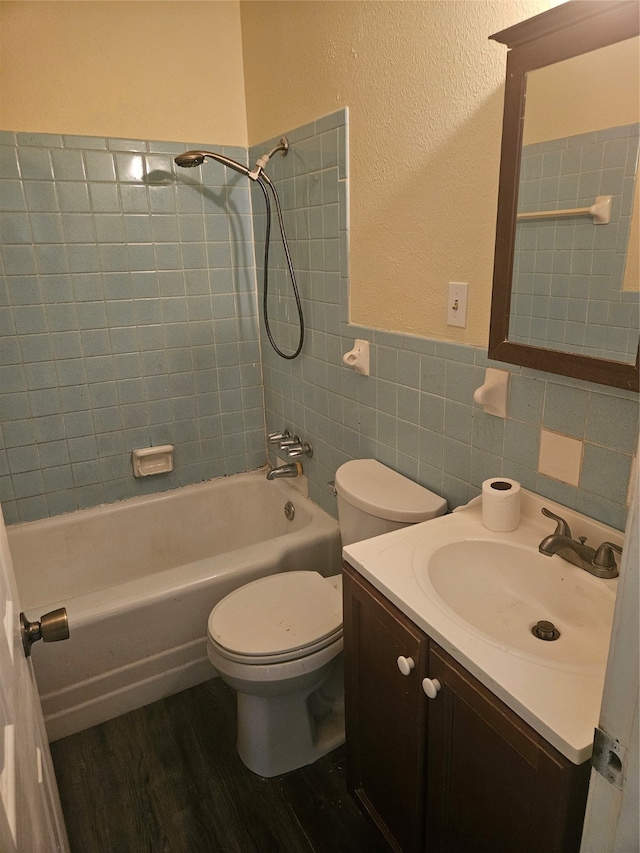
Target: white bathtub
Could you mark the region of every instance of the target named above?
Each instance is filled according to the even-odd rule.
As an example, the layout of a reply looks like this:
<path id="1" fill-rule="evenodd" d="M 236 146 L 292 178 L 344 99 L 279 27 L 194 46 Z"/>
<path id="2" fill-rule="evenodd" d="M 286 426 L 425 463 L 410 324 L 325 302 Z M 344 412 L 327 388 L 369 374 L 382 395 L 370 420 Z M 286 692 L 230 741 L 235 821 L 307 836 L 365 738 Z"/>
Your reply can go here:
<path id="1" fill-rule="evenodd" d="M 206 655 L 206 624 L 211 607 L 236 587 L 268 574 L 304 568 L 330 575 L 341 571 L 338 523 L 283 480 L 267 481 L 263 470 L 47 519 L 10 526 L 8 532 L 23 609 L 32 621 L 51 609 L 66 606 L 71 638 L 56 644 L 37 643 L 31 650 L 49 738 L 56 740 L 209 679 L 216 674 Z M 285 502 L 293 502 L 296 516 L 290 522 L 284 515 Z"/>

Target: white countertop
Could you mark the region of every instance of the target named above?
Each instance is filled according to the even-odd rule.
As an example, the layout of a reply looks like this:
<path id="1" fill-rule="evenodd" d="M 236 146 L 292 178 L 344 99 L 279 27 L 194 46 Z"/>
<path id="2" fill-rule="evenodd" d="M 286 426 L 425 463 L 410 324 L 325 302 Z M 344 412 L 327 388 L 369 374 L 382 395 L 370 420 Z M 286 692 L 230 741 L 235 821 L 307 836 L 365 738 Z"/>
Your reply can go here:
<path id="1" fill-rule="evenodd" d="M 546 506 L 570 522 L 573 537 L 586 535 L 593 548 L 606 540 L 622 545 L 622 533 L 558 504 L 523 490 L 521 524 L 513 533 L 492 533 L 482 525 L 481 505 L 478 499 L 449 515 L 347 546 L 343 550 L 343 557 L 418 626 L 542 736 L 571 761 L 579 765 L 590 758 L 595 727 L 598 723 L 606 666 L 608 642 L 596 661 L 581 665 L 559 664 L 550 654 L 549 659 L 507 646 L 474 628 L 452 610 L 423 582 L 419 583 L 414 572 L 415 554 L 429 553 L 447 543 L 462 540 L 496 540 L 537 548 L 543 537 L 553 532 L 554 522 L 541 516 L 540 507 Z M 582 582 L 606 585 L 605 636 L 609 638 L 617 581 L 597 579 L 557 556 L 550 557 L 567 581 L 567 593 L 571 595 L 571 580 L 578 571 Z"/>

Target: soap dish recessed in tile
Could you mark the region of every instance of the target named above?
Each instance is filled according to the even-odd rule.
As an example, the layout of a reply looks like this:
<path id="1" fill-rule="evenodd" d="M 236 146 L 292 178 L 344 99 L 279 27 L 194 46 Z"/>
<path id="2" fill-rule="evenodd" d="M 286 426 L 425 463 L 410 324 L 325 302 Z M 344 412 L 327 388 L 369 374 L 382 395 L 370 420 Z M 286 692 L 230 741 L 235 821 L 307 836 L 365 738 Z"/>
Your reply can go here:
<path id="1" fill-rule="evenodd" d="M 143 477 L 158 474 L 171 472 L 174 467 L 173 457 L 174 449 L 174 445 L 162 445 L 147 448 L 143 448 L 132 451 L 132 458 L 133 472 L 135 477 Z"/>

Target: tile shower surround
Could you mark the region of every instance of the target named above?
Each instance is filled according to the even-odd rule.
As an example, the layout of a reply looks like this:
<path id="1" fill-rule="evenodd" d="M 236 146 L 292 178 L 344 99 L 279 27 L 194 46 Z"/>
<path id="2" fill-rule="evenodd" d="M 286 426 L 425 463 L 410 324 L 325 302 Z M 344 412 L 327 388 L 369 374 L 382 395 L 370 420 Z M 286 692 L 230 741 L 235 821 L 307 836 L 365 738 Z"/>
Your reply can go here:
<path id="1" fill-rule="evenodd" d="M 262 299 L 262 256 L 265 220 L 260 189 L 212 164 L 179 175 L 180 183 L 169 183 L 167 158 L 189 144 L 3 134 L 2 187 L 4 248 L 10 249 L 1 311 L 7 352 L 0 368 L 0 408 L 5 449 L 0 451 L 1 494 L 7 521 L 29 519 L 262 465 L 265 460 L 263 411 L 270 431 L 288 426 L 314 445 L 314 458 L 305 461 L 311 498 L 335 515 L 335 500 L 327 483 L 344 460 L 371 455 L 445 496 L 452 507 L 478 494 L 482 479 L 502 474 L 519 479 L 525 486 L 622 528 L 626 516 L 626 493 L 638 426 L 638 395 L 488 361 L 480 348 L 349 325 L 347 111 L 340 111 L 287 133 L 292 147 L 286 158 L 278 155 L 268 164 L 283 203 L 287 233 L 306 314 L 306 344 L 302 356 L 294 361 L 278 359 L 267 342 L 255 314 L 252 226 L 255 231 L 259 298 Z M 581 482 L 577 489 L 537 473 L 541 427 L 578 438 L 584 442 Z M 298 337 L 291 294 L 275 218 L 271 246 L 269 310 L 277 343 L 292 350 Z M 471 401 L 488 364 L 512 372 L 510 415 L 505 421 L 487 415 Z M 176 444 L 177 469 L 173 474 L 136 481 L 130 475 L 129 450 L 166 440 Z M 56 185 L 47 190 L 27 187 L 31 181 L 55 184 L 38 174 L 37 153 L 25 173 L 17 173 L 14 156 L 26 149 L 48 149 Z M 362 377 L 342 366 L 342 355 L 358 336 L 372 341 L 372 376 Z M 55 195 L 59 180 L 86 184 L 82 211 L 69 210 L 74 192 Z M 140 155 L 148 163 L 144 181 L 124 165 Z M 98 269 L 74 270 L 79 254 L 92 257 Z M 65 256 L 70 270 L 50 271 L 45 265 Z M 248 152 L 250 162 L 279 139 L 266 141 Z M 106 158 L 87 158 L 93 151 L 112 153 L 116 180 Z M 247 162 L 247 151 L 232 148 L 216 149 Z M 70 314 L 79 325 L 67 330 L 57 317 Z M 54 204 L 56 209 L 32 209 L 31 205 Z"/>
<path id="2" fill-rule="evenodd" d="M 3 444 L 0 454 L 0 494 L 7 521 L 28 520 L 259 467 L 264 461 L 264 411 L 257 321 L 250 193 L 247 181 L 216 164 L 203 169 L 174 169 L 172 156 L 193 144 L 82 137 L 3 133 L 0 138 L 0 227 L 2 234 L 0 405 Z M 165 443 L 175 444 L 175 470 L 171 474 L 135 480 L 131 472 L 131 449 Z M 226 155 L 244 160 L 245 149 L 223 148 Z"/>

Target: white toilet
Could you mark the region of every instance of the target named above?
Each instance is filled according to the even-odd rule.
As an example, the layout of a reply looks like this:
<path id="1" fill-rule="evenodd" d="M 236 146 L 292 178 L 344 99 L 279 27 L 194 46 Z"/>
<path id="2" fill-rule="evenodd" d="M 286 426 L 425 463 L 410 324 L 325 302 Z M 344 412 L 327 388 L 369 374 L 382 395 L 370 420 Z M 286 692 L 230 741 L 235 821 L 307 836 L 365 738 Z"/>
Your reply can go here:
<path id="1" fill-rule="evenodd" d="M 222 679 L 237 691 L 237 750 L 245 766 L 264 778 L 279 775 L 311 763 L 344 742 L 342 650 L 342 577 L 325 578 L 316 572 L 303 570 L 271 575 L 248 584 L 230 593 L 213 608 L 208 621 L 208 656 Z M 349 544 L 444 514 L 447 501 L 372 459 L 348 461 L 337 470 L 335 479 L 342 544 Z"/>

